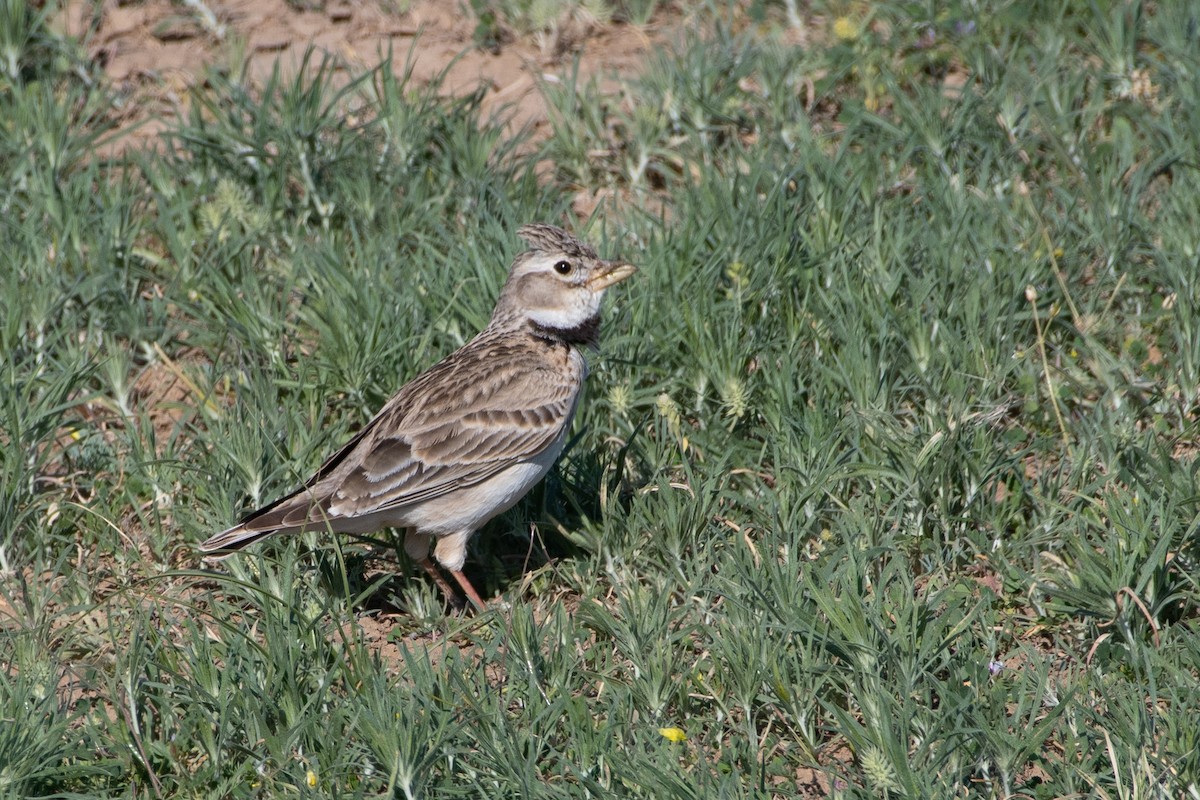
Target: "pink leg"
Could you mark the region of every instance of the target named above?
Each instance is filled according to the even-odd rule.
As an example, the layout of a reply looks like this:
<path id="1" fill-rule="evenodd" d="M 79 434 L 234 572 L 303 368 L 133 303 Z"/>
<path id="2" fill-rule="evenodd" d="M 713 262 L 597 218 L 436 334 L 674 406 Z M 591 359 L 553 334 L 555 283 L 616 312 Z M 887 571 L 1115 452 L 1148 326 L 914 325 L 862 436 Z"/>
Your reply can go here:
<path id="1" fill-rule="evenodd" d="M 460 600 L 453 588 L 429 557 L 427 556 L 417 562 L 430 575 L 439 588 L 446 600 L 455 608 L 459 607 Z"/>
<path id="2" fill-rule="evenodd" d="M 487 610 L 487 605 L 461 570 L 453 570 L 449 573 L 454 577 L 461 587 L 469 600 L 476 606 L 479 611 L 483 611 Z"/>

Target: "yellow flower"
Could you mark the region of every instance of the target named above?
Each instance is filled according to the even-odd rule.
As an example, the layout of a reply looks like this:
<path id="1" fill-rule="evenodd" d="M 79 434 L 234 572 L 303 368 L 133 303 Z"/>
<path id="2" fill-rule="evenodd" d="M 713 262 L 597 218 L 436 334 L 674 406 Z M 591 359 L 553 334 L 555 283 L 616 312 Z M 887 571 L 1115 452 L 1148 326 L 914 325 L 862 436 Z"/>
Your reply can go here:
<path id="1" fill-rule="evenodd" d="M 687 740 L 687 734 L 680 728 L 676 727 L 664 727 L 657 730 L 665 738 L 674 743 L 680 743 Z"/>
<path id="2" fill-rule="evenodd" d="M 858 38 L 859 32 L 857 24 L 847 16 L 841 16 L 834 21 L 833 28 L 833 32 L 836 37 L 843 41 L 852 41 Z"/>
<path id="3" fill-rule="evenodd" d="M 311 788 L 315 788 L 317 785 L 317 775 L 313 770 L 309 769 L 306 774 L 306 781 L 307 785 Z"/>

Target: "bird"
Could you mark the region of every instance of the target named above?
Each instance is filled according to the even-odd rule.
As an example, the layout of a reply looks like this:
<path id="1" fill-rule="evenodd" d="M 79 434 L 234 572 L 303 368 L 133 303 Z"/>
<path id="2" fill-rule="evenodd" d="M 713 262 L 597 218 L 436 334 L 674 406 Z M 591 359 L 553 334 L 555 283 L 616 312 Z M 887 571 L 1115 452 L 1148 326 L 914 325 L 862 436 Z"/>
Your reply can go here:
<path id="1" fill-rule="evenodd" d="M 607 289 L 631 277 L 638 268 L 622 260 L 602 260 L 591 246 L 555 225 L 536 223 L 521 226 L 516 233 L 529 246 L 514 259 L 488 325 L 466 344 L 406 384 L 347 443 L 329 457 L 299 489 L 251 513 L 235 525 L 199 545 L 209 560 L 219 560 L 264 537 L 310 530 L 363 535 L 386 528 L 405 529 L 404 551 L 430 575 L 449 603 L 459 604 L 458 597 L 429 554 L 453 577 L 470 602 L 482 611 L 487 605 L 462 571 L 470 538 L 487 522 L 510 508 L 549 472 L 563 450 L 589 369 L 582 350 L 598 347 L 601 301 Z"/>

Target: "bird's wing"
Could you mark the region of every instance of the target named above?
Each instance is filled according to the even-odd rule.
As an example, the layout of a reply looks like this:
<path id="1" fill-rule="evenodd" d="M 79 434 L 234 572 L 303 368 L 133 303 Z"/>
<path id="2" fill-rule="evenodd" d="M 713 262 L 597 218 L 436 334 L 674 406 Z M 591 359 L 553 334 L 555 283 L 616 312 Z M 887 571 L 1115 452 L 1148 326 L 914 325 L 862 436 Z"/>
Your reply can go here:
<path id="1" fill-rule="evenodd" d="M 334 515 L 355 517 L 428 500 L 462 487 L 480 483 L 513 464 L 533 458 L 557 440 L 572 417 L 580 383 L 548 370 L 532 371 L 508 364 L 488 371 L 464 371 L 474 382 L 459 381 L 453 393 L 419 392 L 377 417 L 372 435 L 363 439 L 343 470 L 331 472 L 332 496 L 329 508 Z"/>
<path id="2" fill-rule="evenodd" d="M 463 349 L 406 385 L 356 436 L 325 462 L 300 490 L 252 514 L 239 525 L 202 543 L 205 551 L 236 548 L 281 529 L 323 528 L 341 518 L 359 517 L 424 501 L 486 480 L 515 463 L 533 458 L 555 442 L 570 422 L 582 380 L 582 368 L 563 371 L 541 368 L 540 362 Z"/>

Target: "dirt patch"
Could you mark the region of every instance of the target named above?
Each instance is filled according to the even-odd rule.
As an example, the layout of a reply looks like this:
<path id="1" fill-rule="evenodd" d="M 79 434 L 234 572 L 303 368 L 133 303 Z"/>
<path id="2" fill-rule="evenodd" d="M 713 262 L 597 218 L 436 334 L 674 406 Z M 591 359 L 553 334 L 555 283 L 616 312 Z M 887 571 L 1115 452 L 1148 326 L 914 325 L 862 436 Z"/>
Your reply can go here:
<path id="1" fill-rule="evenodd" d="M 549 130 L 549 117 L 540 84 L 568 81 L 577 57 L 580 80 L 599 75 L 614 90 L 623 77 L 635 73 L 650 50 L 672 36 L 680 21 L 663 14 L 650 25 L 605 24 L 574 17 L 552 33 L 516 37 L 486 50 L 473 40 L 477 20 L 457 3 L 415 0 L 403 11 L 392 10 L 386 2 L 304 4 L 285 0 L 235 0 L 183 3 L 166 0 L 104 0 L 98 3 L 69 0 L 55 22 L 58 29 L 85 42 L 90 56 L 100 64 L 122 97 L 121 126 L 133 134 L 122 139 L 118 149 L 146 144 L 166 127 L 166 121 L 187 109 L 189 91 L 211 67 L 243 73 L 259 86 L 278 65 L 284 75 L 294 74 L 310 47 L 331 58 L 346 74 L 358 74 L 379 65 L 390 50 L 393 54 L 393 68 L 398 74 L 409 68 L 416 82 L 426 84 L 440 77 L 442 92 L 457 96 L 484 87 L 483 113 L 504 119 L 511 132 L 528 127 L 536 138 Z"/>

